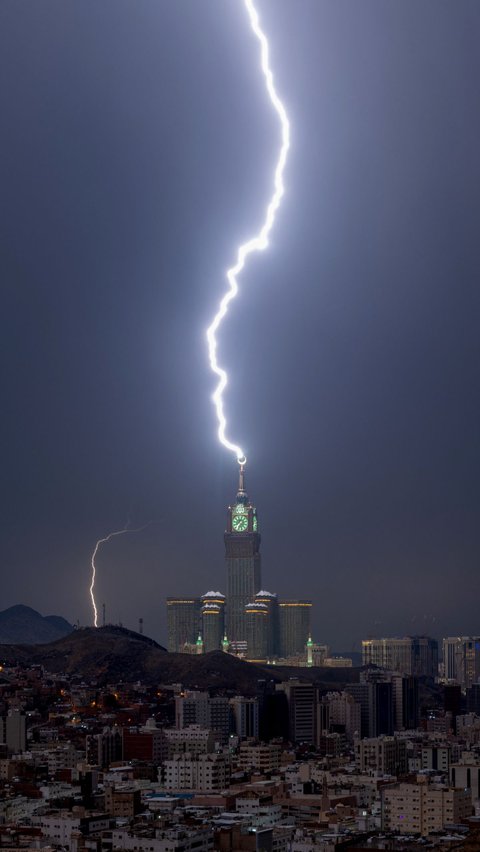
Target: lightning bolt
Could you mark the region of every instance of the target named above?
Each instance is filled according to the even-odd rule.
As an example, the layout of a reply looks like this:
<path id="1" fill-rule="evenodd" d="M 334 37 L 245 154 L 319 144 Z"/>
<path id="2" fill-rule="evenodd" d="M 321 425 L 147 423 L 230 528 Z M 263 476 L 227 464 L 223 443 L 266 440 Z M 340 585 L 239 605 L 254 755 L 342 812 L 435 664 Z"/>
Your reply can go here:
<path id="1" fill-rule="evenodd" d="M 285 191 L 283 178 L 290 142 L 290 125 L 285 108 L 277 93 L 269 58 L 269 46 L 267 38 L 260 25 L 258 13 L 252 0 L 244 0 L 251 27 L 260 44 L 261 69 L 264 75 L 266 88 L 273 107 L 279 118 L 281 130 L 281 145 L 274 173 L 273 193 L 267 207 L 263 223 L 257 234 L 238 247 L 236 263 L 227 270 L 226 276 L 228 283 L 228 288 L 219 304 L 218 310 L 206 332 L 210 367 L 219 379 L 212 397 L 218 422 L 218 437 L 223 446 L 234 453 L 241 464 L 245 464 L 246 458 L 242 448 L 228 439 L 226 435 L 227 423 L 224 411 L 223 394 L 228 381 L 227 371 L 220 366 L 217 357 L 217 332 L 228 310 L 229 304 L 236 296 L 239 290 L 238 277 L 244 268 L 247 257 L 254 252 L 263 251 L 268 245 L 268 239 L 276 218 L 276 214 Z"/>
<path id="2" fill-rule="evenodd" d="M 96 569 L 95 560 L 100 546 L 115 537 L 130 533 L 131 534 L 141 532 L 151 525 L 151 522 L 139 528 L 130 529 L 128 521 L 124 528 L 120 530 L 111 532 L 111 533 L 97 541 L 91 558 L 91 567 L 92 571 L 91 578 L 91 582 L 89 590 L 93 610 L 94 620 L 94 626 L 98 628 L 98 613 L 94 593 L 96 574 Z"/>

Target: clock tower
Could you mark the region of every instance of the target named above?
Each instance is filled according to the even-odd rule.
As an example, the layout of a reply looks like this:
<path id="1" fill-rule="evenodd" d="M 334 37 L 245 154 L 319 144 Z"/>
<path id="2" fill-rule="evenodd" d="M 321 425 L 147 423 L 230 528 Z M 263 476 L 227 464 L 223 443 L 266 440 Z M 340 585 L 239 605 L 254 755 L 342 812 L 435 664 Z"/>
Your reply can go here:
<path id="1" fill-rule="evenodd" d="M 245 607 L 254 600 L 255 596 L 261 587 L 261 559 L 259 550 L 261 538 L 258 529 L 257 513 L 245 490 L 245 480 L 244 465 L 240 464 L 239 485 L 235 503 L 227 508 L 227 527 L 224 537 L 227 574 L 227 605 L 226 609 L 227 633 L 230 643 L 246 642 L 246 628 Z"/>

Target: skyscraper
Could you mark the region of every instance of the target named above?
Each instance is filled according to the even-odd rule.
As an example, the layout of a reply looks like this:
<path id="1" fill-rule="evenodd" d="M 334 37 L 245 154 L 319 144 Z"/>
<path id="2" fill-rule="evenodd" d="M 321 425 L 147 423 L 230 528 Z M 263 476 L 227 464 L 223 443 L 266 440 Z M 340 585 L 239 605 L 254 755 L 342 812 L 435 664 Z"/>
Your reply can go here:
<path id="1" fill-rule="evenodd" d="M 438 641 L 428 636 L 409 636 L 400 638 L 386 638 L 362 640 L 362 662 L 364 666 L 372 665 L 410 675 L 435 678 L 438 672 Z"/>
<path id="2" fill-rule="evenodd" d="M 219 592 L 215 592 L 211 591 L 202 596 L 202 634 L 205 653 L 216 650 L 221 650 L 222 642 L 225 630 L 224 619 L 225 596 Z"/>
<path id="3" fill-rule="evenodd" d="M 259 533 L 256 509 L 251 502 L 245 490 L 244 477 L 244 468 L 240 465 L 239 486 L 235 503 L 227 509 L 227 527 L 224 537 L 227 574 L 227 638 L 233 643 L 246 641 L 246 633 L 245 606 L 254 601 L 256 593 L 261 587 L 261 559 L 259 550 L 261 538 Z"/>
<path id="4" fill-rule="evenodd" d="M 201 601 L 199 597 L 183 596 L 181 597 L 168 597 L 166 602 L 167 610 L 168 651 L 173 652 L 183 652 L 186 646 L 194 645 L 198 637 L 201 624 Z"/>
<path id="5" fill-rule="evenodd" d="M 306 645 L 311 633 L 311 614 L 312 602 L 307 600 L 287 600 L 278 602 L 279 630 L 279 653 L 280 657 L 288 657 L 304 653 Z"/>
<path id="6" fill-rule="evenodd" d="M 461 637 L 448 637 L 443 640 L 443 651 L 444 671 L 445 679 L 449 680 L 453 680 L 460 684 L 464 688 L 468 688 L 473 684 L 479 681 L 480 677 L 480 636 Z"/>
<path id="7" fill-rule="evenodd" d="M 353 696 L 356 701 L 361 704 L 361 737 L 376 737 L 382 735 L 393 736 L 394 728 L 393 687 L 391 682 L 379 679 L 378 680 L 349 684 L 345 688 L 345 692 Z"/>
<path id="8" fill-rule="evenodd" d="M 247 658 L 251 661 L 266 661 L 268 654 L 270 623 L 268 607 L 265 603 L 254 601 L 247 604 L 245 608 L 245 624 L 247 644 Z"/>
<path id="9" fill-rule="evenodd" d="M 167 598 L 168 651 L 200 654 L 218 649 L 252 660 L 273 660 L 277 657 L 305 657 L 307 642 L 309 651 L 309 665 L 316 664 L 327 655 L 327 646 L 317 646 L 312 642 L 310 621 L 312 602 L 308 600 L 295 600 L 279 601 L 276 594 L 262 589 L 261 578 L 260 537 L 257 512 L 245 489 L 244 468 L 241 464 L 239 474 L 239 483 L 235 501 L 227 510 L 227 525 L 224 535 L 227 582 L 227 595 L 212 591 L 200 597 L 180 596 Z"/>
<path id="10" fill-rule="evenodd" d="M 293 678 L 276 685 L 276 690 L 285 692 L 288 701 L 289 719 L 289 737 L 292 742 L 316 743 L 317 726 L 317 690 L 314 684 L 303 683 Z"/>
<path id="11" fill-rule="evenodd" d="M 237 696 L 230 699 L 230 705 L 232 712 L 235 732 L 240 739 L 251 738 L 249 737 L 258 738 L 259 734 L 259 704 L 257 698 L 249 698 L 242 696 Z"/>
<path id="12" fill-rule="evenodd" d="M 255 596 L 255 603 L 260 604 L 264 604 L 268 612 L 268 626 L 267 655 L 269 658 L 277 655 L 278 651 L 278 600 L 276 594 L 261 589 Z"/>

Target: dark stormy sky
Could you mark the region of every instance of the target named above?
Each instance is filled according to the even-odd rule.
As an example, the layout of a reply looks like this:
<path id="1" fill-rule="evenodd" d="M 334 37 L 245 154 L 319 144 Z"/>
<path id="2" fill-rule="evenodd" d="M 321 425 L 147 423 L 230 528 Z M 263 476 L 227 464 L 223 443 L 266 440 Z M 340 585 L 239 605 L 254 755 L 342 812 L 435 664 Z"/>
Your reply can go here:
<path id="1" fill-rule="evenodd" d="M 239 0 L 4 0 L 0 4 L 1 376 L 2 485 L 0 609 L 19 602 L 89 624 L 89 559 L 96 539 L 126 523 L 155 522 L 146 532 L 117 539 L 99 552 L 98 600 L 107 602 L 107 619 L 135 628 L 143 615 L 146 633 L 165 639 L 165 595 L 225 588 L 223 545 L 225 507 L 236 491 L 236 462 L 217 442 L 204 337 L 237 245 L 259 226 L 268 196 L 280 136 L 259 72 L 258 49 Z M 345 651 L 367 635 L 479 633 L 480 101 L 480 5 L 477 0 L 257 0 L 263 24 L 270 36 L 277 83 L 292 121 L 292 147 L 286 175 L 286 193 L 269 250 L 251 261 L 220 341 L 220 354 L 232 377 L 226 403 L 232 437 L 248 451 L 248 488 L 258 507 L 263 538 L 263 586 L 282 595 L 314 598 L 314 638 Z"/>

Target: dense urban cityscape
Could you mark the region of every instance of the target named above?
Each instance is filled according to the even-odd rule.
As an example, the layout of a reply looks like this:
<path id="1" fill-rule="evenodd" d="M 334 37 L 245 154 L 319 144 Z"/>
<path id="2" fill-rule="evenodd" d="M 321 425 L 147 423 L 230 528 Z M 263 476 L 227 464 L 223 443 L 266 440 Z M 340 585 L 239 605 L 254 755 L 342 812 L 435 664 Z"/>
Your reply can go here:
<path id="1" fill-rule="evenodd" d="M 0 537 L 0 852 L 480 852 L 480 621 L 479 617 L 480 227 L 480 0 L 68 0 L 1 0 L 0 9 L 1 188 L 0 218 L 2 507 Z"/>
<path id="2" fill-rule="evenodd" d="M 0 701 L 0 848 L 109 852 L 124 850 L 153 852 L 333 852 L 374 849 L 480 849 L 480 636 L 444 638 L 440 651 L 436 638 L 425 636 L 363 638 L 361 666 L 311 638 L 311 600 L 278 601 L 276 595 L 261 589 L 259 522 L 256 509 L 247 494 L 242 468 L 236 499 L 228 509 L 225 535 L 226 595 L 212 591 L 196 598 L 167 598 L 168 652 L 147 636 L 114 625 L 66 631 L 59 618 L 49 623 L 67 634 L 47 645 L 1 644 Z M 26 607 L 1 614 L 18 631 Z"/>

